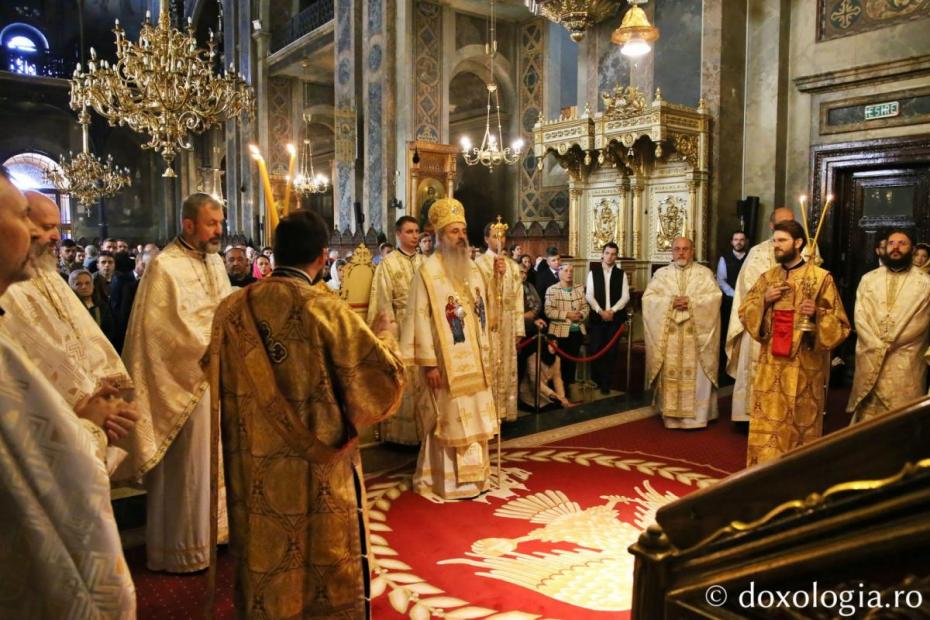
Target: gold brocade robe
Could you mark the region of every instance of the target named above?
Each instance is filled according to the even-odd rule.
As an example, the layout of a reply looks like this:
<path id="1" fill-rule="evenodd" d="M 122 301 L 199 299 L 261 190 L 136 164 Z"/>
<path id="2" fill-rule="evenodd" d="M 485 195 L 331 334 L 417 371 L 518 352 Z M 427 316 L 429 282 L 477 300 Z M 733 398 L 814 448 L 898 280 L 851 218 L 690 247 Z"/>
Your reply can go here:
<path id="1" fill-rule="evenodd" d="M 840 345 L 850 333 L 850 325 L 837 290 L 830 273 L 818 267 L 802 265 L 788 272 L 779 265 L 764 273 L 746 296 L 738 311 L 740 319 L 748 332 L 762 347 L 753 382 L 747 460 L 748 465 L 766 462 L 821 436 L 827 383 L 830 365 L 830 351 Z M 794 312 L 794 322 L 789 357 L 777 357 L 772 354 L 772 340 L 773 310 L 785 310 Z M 816 301 L 815 330 L 807 335 L 798 329 L 799 314 L 798 309 L 805 297 L 802 293 L 802 279 L 806 277 L 811 279 L 812 299 Z M 787 280 L 792 288 L 772 305 L 765 305 L 764 294 L 768 287 Z"/>
<path id="2" fill-rule="evenodd" d="M 494 261 L 496 254 L 489 250 L 476 258 L 476 263 L 484 277 L 489 299 L 490 343 L 490 365 L 492 381 L 492 391 L 501 416 L 505 421 L 512 421 L 517 419 L 518 372 L 516 342 L 526 334 L 523 317 L 523 285 L 518 263 L 505 256 L 506 272 L 502 277 L 494 271 Z M 497 300 L 500 295 L 502 304 Z"/>
<path id="3" fill-rule="evenodd" d="M 368 324 L 373 324 L 379 313 L 383 312 L 397 322 L 399 329 L 404 329 L 409 292 L 414 275 L 425 258 L 419 253 L 409 256 L 399 249 L 391 253 L 380 262 L 374 273 L 368 309 Z M 420 441 L 420 434 L 417 425 L 417 410 L 428 405 L 418 369 L 414 366 L 409 366 L 406 371 L 404 394 L 400 406 L 395 414 L 381 423 L 382 438 L 390 442 L 409 445 L 417 445 Z"/>
<path id="4" fill-rule="evenodd" d="M 123 358 L 136 386 L 136 398 L 140 405 L 140 419 L 124 442 L 130 455 L 117 470 L 115 479 L 137 479 L 157 465 L 207 390 L 207 381 L 200 364 L 209 343 L 212 322 L 217 304 L 232 291 L 222 259 L 216 254 L 202 254 L 186 247 L 177 239 L 165 247 L 149 265 L 139 285 L 129 322 L 123 354 Z"/>
<path id="5" fill-rule="evenodd" d="M 855 412 L 854 421 L 859 422 L 891 411 L 923 396 L 927 370 L 926 356 L 930 334 L 930 276 L 914 266 L 901 273 L 890 272 L 884 265 L 863 275 L 857 290 L 855 312 L 855 325 L 857 337 L 855 374 L 847 411 Z"/>
<path id="6" fill-rule="evenodd" d="M 706 425 L 707 420 L 716 417 L 716 387 L 719 353 L 720 306 L 722 294 L 711 271 L 702 265 L 692 263 L 684 268 L 672 264 L 657 270 L 644 292 L 642 300 L 647 362 L 647 382 L 656 388 L 654 398 L 664 418 L 674 426 L 696 427 Z M 688 310 L 675 310 L 671 304 L 676 296 L 689 297 Z M 698 424 L 682 424 L 684 420 L 694 421 Z"/>
<path id="7" fill-rule="evenodd" d="M 403 390 L 403 365 L 396 352 L 396 342 L 389 333 L 377 338 L 354 311 L 334 294 L 300 277 L 273 276 L 235 293 L 220 305 L 213 326 L 209 368 L 215 422 L 222 399 L 222 444 L 226 474 L 231 549 L 236 561 L 235 604 L 239 618 L 365 618 L 368 612 L 365 596 L 369 576 L 364 516 L 366 507 L 357 432 L 383 419 L 397 409 Z"/>
<path id="8" fill-rule="evenodd" d="M 32 363 L 26 351 L 0 331 L 0 618 L 21 619 L 135 619 L 135 590 L 124 556 L 111 504 L 109 479 L 89 435 L 83 430 L 69 404 Z"/>
<path id="9" fill-rule="evenodd" d="M 118 387 L 127 399 L 132 400 L 133 384 L 127 370 L 118 354 L 81 301 L 56 270 L 42 270 L 30 280 L 11 285 L 0 299 L 0 304 L 7 312 L 0 329 L 5 332 L 29 354 L 31 360 L 72 409 L 79 407 L 106 382 Z M 81 418 L 80 422 L 98 441 L 98 453 L 112 471 L 127 454 L 116 446 L 108 446 L 105 434 L 92 422 Z"/>

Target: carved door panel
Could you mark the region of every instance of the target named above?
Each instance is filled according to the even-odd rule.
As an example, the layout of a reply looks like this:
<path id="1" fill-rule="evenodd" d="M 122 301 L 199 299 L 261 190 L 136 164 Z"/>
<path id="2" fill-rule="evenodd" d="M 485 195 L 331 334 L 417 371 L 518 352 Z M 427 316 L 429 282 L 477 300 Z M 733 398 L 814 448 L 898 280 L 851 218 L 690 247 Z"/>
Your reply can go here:
<path id="1" fill-rule="evenodd" d="M 873 248 L 880 235 L 894 228 L 902 228 L 912 232 L 918 241 L 927 241 L 930 236 L 930 167 L 852 171 L 838 178 L 838 202 L 842 215 L 834 233 L 833 243 L 840 253 L 832 255 L 835 263 L 829 266 L 835 277 L 848 313 L 852 317 L 856 289 L 863 274 L 877 267 L 878 260 Z"/>

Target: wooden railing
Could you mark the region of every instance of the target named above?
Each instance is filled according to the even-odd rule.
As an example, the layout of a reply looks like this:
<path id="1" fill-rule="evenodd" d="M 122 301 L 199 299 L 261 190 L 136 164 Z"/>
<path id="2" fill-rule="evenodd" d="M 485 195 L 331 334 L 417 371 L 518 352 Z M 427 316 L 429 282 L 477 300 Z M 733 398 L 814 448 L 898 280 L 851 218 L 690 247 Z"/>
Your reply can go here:
<path id="1" fill-rule="evenodd" d="M 846 612 L 855 609 L 856 617 L 930 618 L 930 397 L 890 415 L 837 432 L 773 462 L 749 469 L 659 509 L 657 520 L 630 549 L 635 556 L 633 619 L 778 617 L 819 618 L 849 617 Z M 903 615 L 873 615 L 877 603 Z"/>

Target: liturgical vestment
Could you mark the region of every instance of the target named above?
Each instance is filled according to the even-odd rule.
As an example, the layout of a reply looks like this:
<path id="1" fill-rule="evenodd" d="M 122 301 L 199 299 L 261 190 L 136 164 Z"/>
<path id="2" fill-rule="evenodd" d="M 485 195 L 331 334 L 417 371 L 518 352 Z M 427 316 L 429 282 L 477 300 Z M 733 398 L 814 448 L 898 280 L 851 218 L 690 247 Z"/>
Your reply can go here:
<path id="1" fill-rule="evenodd" d="M 375 271 L 368 308 L 368 322 L 371 326 L 378 315 L 382 312 L 396 321 L 400 330 L 404 329 L 410 288 L 414 274 L 424 260 L 421 254 L 406 255 L 402 250 L 397 249 L 381 260 Z M 420 435 L 417 425 L 417 410 L 428 405 L 428 399 L 421 382 L 418 369 L 410 365 L 406 370 L 404 394 L 401 403 L 396 413 L 381 424 L 382 438 L 386 441 L 414 446 L 420 442 Z"/>
<path id="2" fill-rule="evenodd" d="M 323 285 L 313 286 L 304 272 L 283 266 L 271 277 L 233 294 L 220 305 L 213 326 L 209 371 L 214 400 L 215 414 L 220 413 L 230 521 L 230 547 L 236 561 L 235 602 L 239 618 L 366 618 L 366 584 L 369 577 L 364 518 L 366 508 L 357 432 L 394 413 L 402 397 L 404 369 L 393 334 L 375 335 L 349 306 Z"/>
<path id="3" fill-rule="evenodd" d="M 477 257 L 476 262 L 485 280 L 489 299 L 490 343 L 490 374 L 492 381 L 491 389 L 502 418 L 507 421 L 517 420 L 518 369 L 516 343 L 525 335 L 523 315 L 523 285 L 518 263 L 506 256 L 504 261 L 506 273 L 502 276 L 494 271 L 495 253 L 490 249 Z"/>
<path id="4" fill-rule="evenodd" d="M 766 272 L 758 279 L 741 304 L 738 314 L 747 332 L 762 345 L 753 381 L 747 460 L 748 465 L 766 462 L 821 436 L 830 363 L 830 351 L 840 345 L 850 333 L 850 325 L 832 277 L 828 271 L 802 263 L 787 271 L 780 265 Z M 800 318 L 799 307 L 807 296 L 816 301 L 815 328 L 814 332 L 802 332 L 798 327 Z M 763 297 L 767 288 L 785 281 L 792 287 L 775 303 L 767 305 Z M 809 286 L 802 283 L 805 278 L 810 280 Z"/>
<path id="5" fill-rule="evenodd" d="M 654 387 L 654 403 L 667 428 L 701 428 L 717 416 L 716 388 L 719 352 L 720 307 L 722 294 L 713 274 L 708 268 L 693 262 L 683 268 L 674 263 L 656 271 L 644 292 L 642 300 L 646 347 L 648 383 Z M 688 310 L 675 310 L 672 304 L 677 296 L 689 297 Z"/>
<path id="6" fill-rule="evenodd" d="M 130 456 L 124 463 L 127 477 L 137 478 L 144 473 L 147 493 L 146 550 L 148 568 L 189 573 L 208 566 L 210 529 L 209 514 L 209 406 L 208 381 L 200 364 L 209 346 L 212 321 L 218 304 L 232 290 L 222 260 L 218 255 L 198 252 L 178 237 L 154 258 L 140 282 L 128 328 L 123 356 L 134 382 L 142 416 L 130 435 Z M 221 514 L 221 539 L 225 539 L 225 514 Z"/>
<path id="7" fill-rule="evenodd" d="M 854 413 L 853 421 L 858 422 L 887 413 L 925 395 L 924 389 L 927 372 L 927 352 L 930 329 L 930 276 L 914 266 L 899 272 L 893 272 L 883 265 L 862 277 L 857 292 L 854 318 L 857 337 L 855 374 L 847 410 Z"/>
<path id="8" fill-rule="evenodd" d="M 7 333 L 0 332 L 0 558 L 0 618 L 44 618 L 135 619 L 135 591 L 124 556 L 110 501 L 110 481 L 93 438 L 79 422 L 71 407 Z"/>
<path id="9" fill-rule="evenodd" d="M 437 390 L 426 389 L 430 405 L 421 424 L 424 435 L 413 482 L 415 491 L 423 495 L 433 494 L 444 499 L 456 499 L 473 496 L 488 489 L 490 469 L 488 442 L 497 432 L 497 418 L 488 375 L 489 349 L 485 284 L 477 266 L 470 262 L 469 278 L 463 282 L 453 281 L 447 274 L 441 253 L 437 252 L 426 259 L 414 278 L 405 326 L 402 330 L 401 353 L 406 363 L 427 368 L 437 366 L 442 376 L 442 387 Z"/>

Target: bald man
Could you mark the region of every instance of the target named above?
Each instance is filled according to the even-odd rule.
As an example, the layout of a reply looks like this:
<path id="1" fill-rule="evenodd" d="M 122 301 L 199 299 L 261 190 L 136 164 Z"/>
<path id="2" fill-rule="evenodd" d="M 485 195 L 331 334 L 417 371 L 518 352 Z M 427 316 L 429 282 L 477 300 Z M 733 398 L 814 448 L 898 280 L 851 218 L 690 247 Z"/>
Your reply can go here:
<path id="1" fill-rule="evenodd" d="M 731 420 L 739 422 L 747 422 L 752 388 L 752 373 L 759 356 L 761 345 L 750 337 L 740 320 L 737 312 L 731 312 L 725 344 L 727 360 L 726 373 L 735 379 L 732 401 Z M 737 279 L 732 307 L 738 309 L 744 297 L 762 274 L 776 266 L 772 237 L 750 249 Z M 775 208 L 769 219 L 768 229 L 772 232 L 777 223 L 796 219 L 791 209 L 784 207 Z"/>
<path id="2" fill-rule="evenodd" d="M 10 286 L 0 302 L 9 312 L 0 329 L 29 353 L 33 362 L 81 418 L 88 403 L 95 397 L 104 396 L 118 402 L 126 412 L 126 416 L 115 416 L 101 429 L 84 418 L 83 423 L 98 440 L 98 453 L 112 471 L 126 453 L 108 444 L 122 439 L 137 419 L 135 409 L 121 395 L 131 395 L 132 382 L 118 354 L 85 307 L 58 274 L 53 250 L 60 240 L 60 213 L 56 204 L 40 192 L 28 191 L 25 196 L 30 209 L 30 219 L 38 231 L 32 245 L 33 275 L 29 280 Z"/>

